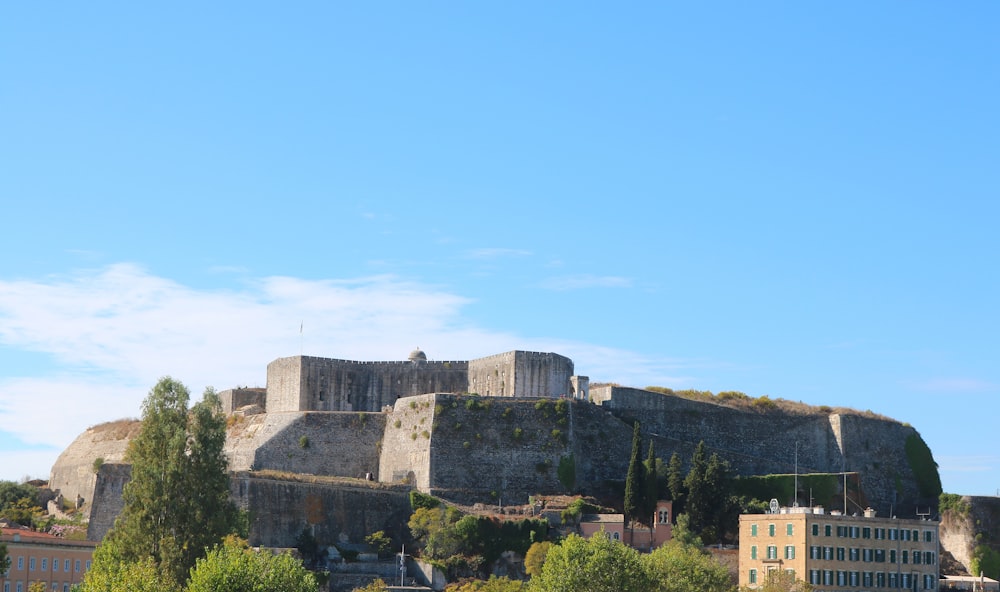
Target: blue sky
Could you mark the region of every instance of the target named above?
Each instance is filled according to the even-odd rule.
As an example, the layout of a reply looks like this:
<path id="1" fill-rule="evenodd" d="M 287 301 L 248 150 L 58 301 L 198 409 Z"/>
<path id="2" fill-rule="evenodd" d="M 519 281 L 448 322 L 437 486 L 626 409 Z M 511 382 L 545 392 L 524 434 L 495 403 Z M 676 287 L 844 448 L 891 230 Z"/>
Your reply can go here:
<path id="1" fill-rule="evenodd" d="M 1000 105 L 998 13 L 995 3 L 879 2 L 636 3 L 614 6 L 595 3 L 179 3 L 157 6 L 116 3 L 4 6 L 0 21 L 0 479 L 46 476 L 60 450 L 89 425 L 139 414 L 139 403 L 160 375 L 173 375 L 198 394 L 206 386 L 264 385 L 267 362 L 297 353 L 350 359 L 399 360 L 418 345 L 433 359 L 467 359 L 517 348 L 563 353 L 591 380 L 724 391 L 875 411 L 914 425 L 932 447 L 948 492 L 993 495 L 1000 489 L 1000 456 L 991 437 L 1000 391 L 997 338 Z"/>

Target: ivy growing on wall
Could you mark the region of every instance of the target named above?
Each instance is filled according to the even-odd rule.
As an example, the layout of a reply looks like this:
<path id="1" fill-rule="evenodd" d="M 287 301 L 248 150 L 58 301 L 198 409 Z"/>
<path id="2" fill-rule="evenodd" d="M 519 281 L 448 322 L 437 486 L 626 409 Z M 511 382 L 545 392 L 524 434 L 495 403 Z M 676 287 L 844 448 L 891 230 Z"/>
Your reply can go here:
<path id="1" fill-rule="evenodd" d="M 934 460 L 930 449 L 916 432 L 907 437 L 905 444 L 905 451 L 909 465 L 913 473 L 921 496 L 937 498 L 943 492 L 937 464 Z"/>

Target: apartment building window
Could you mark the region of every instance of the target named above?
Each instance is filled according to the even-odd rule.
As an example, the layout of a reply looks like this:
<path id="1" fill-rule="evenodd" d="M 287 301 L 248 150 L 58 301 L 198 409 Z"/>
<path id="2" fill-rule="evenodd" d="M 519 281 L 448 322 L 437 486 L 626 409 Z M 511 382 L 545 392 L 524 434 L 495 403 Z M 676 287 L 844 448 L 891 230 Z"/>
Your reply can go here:
<path id="1" fill-rule="evenodd" d="M 860 528 L 856 526 L 851 526 L 850 529 L 850 538 L 856 539 L 859 538 L 860 534 Z"/>
<path id="2" fill-rule="evenodd" d="M 924 581 L 923 586 L 925 590 L 929 590 L 933 589 L 934 579 L 932 575 L 928 574 L 924 574 L 923 579 Z"/>
<path id="3" fill-rule="evenodd" d="M 773 537 L 776 533 L 776 527 L 774 523 L 768 525 L 769 536 Z"/>
<path id="4" fill-rule="evenodd" d="M 889 536 L 889 540 L 897 540 L 898 538 L 898 530 L 896 529 L 889 529 L 888 532 Z"/>
<path id="5" fill-rule="evenodd" d="M 902 553 L 902 563 L 907 565 L 908 561 L 908 550 L 903 550 Z"/>
<path id="6" fill-rule="evenodd" d="M 4 585 L 4 589 L 3 587 L 4 592 L 10 592 L 10 584 L 9 582 L 5 582 Z"/>
<path id="7" fill-rule="evenodd" d="M 16 592 L 23 592 L 23 583 L 19 581 L 19 582 L 16 583 Z"/>
<path id="8" fill-rule="evenodd" d="M 849 560 L 853 562 L 855 562 L 859 560 L 859 548 L 850 548 L 849 551 Z"/>
<path id="9" fill-rule="evenodd" d="M 849 585 L 853 587 L 858 587 L 859 583 L 859 571 L 850 571 L 849 574 Z"/>
<path id="10" fill-rule="evenodd" d="M 913 560 L 913 564 L 917 565 L 921 564 L 921 560 L 922 556 L 921 552 L 914 550 L 912 556 Z"/>
<path id="11" fill-rule="evenodd" d="M 80 572 L 81 568 L 81 562 L 78 558 L 75 562 L 75 570 L 76 572 Z"/>
<path id="12" fill-rule="evenodd" d="M 837 586 L 845 586 L 847 579 L 846 572 L 842 570 L 837 570 Z"/>
<path id="13" fill-rule="evenodd" d="M 845 548 L 843 547 L 838 547 L 836 550 L 836 557 L 837 561 L 844 561 L 845 557 Z"/>
<path id="14" fill-rule="evenodd" d="M 809 583 L 813 585 L 821 585 L 820 576 L 820 571 L 815 569 L 810 570 Z"/>
<path id="15" fill-rule="evenodd" d="M 778 549 L 776 545 L 769 545 L 767 548 L 767 559 L 771 560 L 772 559 L 778 559 Z"/>
<path id="16" fill-rule="evenodd" d="M 862 530 L 862 538 L 866 539 L 870 539 L 872 534 L 872 529 L 869 527 L 863 527 Z"/>
<path id="17" fill-rule="evenodd" d="M 886 530 L 885 528 L 877 527 L 879 528 L 875 528 L 875 539 L 878 540 L 884 540 L 886 537 Z"/>
<path id="18" fill-rule="evenodd" d="M 833 570 L 823 570 L 823 585 L 829 586 L 833 585 Z"/>
<path id="19" fill-rule="evenodd" d="M 58 571 L 59 565 L 59 560 L 53 556 L 51 566 L 52 564 L 52 571 Z"/>
<path id="20" fill-rule="evenodd" d="M 891 571 L 888 575 L 888 588 L 898 588 L 898 583 L 897 574 Z"/>
<path id="21" fill-rule="evenodd" d="M 824 527 L 824 535 L 828 537 L 832 535 L 832 525 L 828 524 L 827 523 Z"/>
<path id="22" fill-rule="evenodd" d="M 751 524 L 751 536 L 755 538 L 758 534 L 758 525 L 756 524 Z"/>
<path id="23" fill-rule="evenodd" d="M 89 571 L 91 567 L 91 560 L 87 560 L 85 564 L 86 570 L 88 570 Z"/>
<path id="24" fill-rule="evenodd" d="M 823 559 L 826 560 L 832 560 L 833 558 L 833 547 L 824 547 L 823 550 Z"/>
<path id="25" fill-rule="evenodd" d="M 819 536 L 819 524 L 814 523 L 813 525 L 812 523 L 812 535 L 815 536 Z"/>
<path id="26" fill-rule="evenodd" d="M 876 587 L 881 588 L 885 587 L 886 581 L 885 572 L 876 572 Z"/>
<path id="27" fill-rule="evenodd" d="M 869 548 L 863 548 L 862 551 L 863 562 L 872 562 L 874 554 L 873 550 Z"/>
<path id="28" fill-rule="evenodd" d="M 892 549 L 890 550 L 889 551 L 889 563 L 893 564 L 897 563 L 897 554 L 896 550 Z"/>
<path id="29" fill-rule="evenodd" d="M 29 571 L 35 571 L 36 565 L 36 560 L 34 557 L 30 557 L 32 558 L 29 558 Z"/>
<path id="30" fill-rule="evenodd" d="M 925 531 L 924 532 L 924 542 L 933 542 L 934 538 L 934 532 L 931 530 L 927 530 Z"/>
<path id="31" fill-rule="evenodd" d="M 71 564 L 69 559 L 65 559 L 63 560 L 64 572 L 69 573 Z"/>
<path id="32" fill-rule="evenodd" d="M 757 570 L 755 569 L 751 569 L 750 568 L 748 578 L 749 576 L 749 583 L 752 584 L 756 584 L 757 582 Z"/>
<path id="33" fill-rule="evenodd" d="M 874 553 L 875 557 L 875 562 L 881 563 L 885 563 L 885 549 L 876 549 Z"/>
<path id="34" fill-rule="evenodd" d="M 810 559 L 821 559 L 821 551 L 819 546 L 810 546 Z"/>
<path id="35" fill-rule="evenodd" d="M 41 560 L 40 567 L 41 571 L 43 571 L 43 572 L 48 570 L 48 559 L 46 558 L 42 558 Z"/>
<path id="36" fill-rule="evenodd" d="M 873 572 L 863 572 L 862 577 L 862 586 L 869 588 L 873 586 Z"/>
<path id="37" fill-rule="evenodd" d="M 846 526 L 841 525 L 837 525 L 837 537 L 843 538 L 847 536 Z"/>
<path id="38" fill-rule="evenodd" d="M 904 573 L 900 575 L 902 579 L 901 587 L 908 590 L 911 586 L 910 573 Z"/>
<path id="39" fill-rule="evenodd" d="M 786 526 L 786 535 L 789 536 L 793 536 L 794 529 L 792 523 L 788 523 Z"/>
<path id="40" fill-rule="evenodd" d="M 19 556 L 17 562 L 17 570 L 19 571 L 23 571 L 24 569 L 24 558 L 23 556 Z"/>
<path id="41" fill-rule="evenodd" d="M 758 559 L 757 552 L 757 546 L 753 545 L 750 550 L 751 559 L 754 560 Z"/>
<path id="42" fill-rule="evenodd" d="M 918 542 L 920 540 L 919 531 L 915 529 L 913 530 L 912 531 L 912 539 L 914 542 Z"/>
<path id="43" fill-rule="evenodd" d="M 928 565 L 933 565 L 936 561 L 935 552 L 928 551 L 926 552 L 925 553 L 925 563 Z"/>
<path id="44" fill-rule="evenodd" d="M 791 545 L 785 547 L 785 559 L 795 559 L 795 546 Z"/>

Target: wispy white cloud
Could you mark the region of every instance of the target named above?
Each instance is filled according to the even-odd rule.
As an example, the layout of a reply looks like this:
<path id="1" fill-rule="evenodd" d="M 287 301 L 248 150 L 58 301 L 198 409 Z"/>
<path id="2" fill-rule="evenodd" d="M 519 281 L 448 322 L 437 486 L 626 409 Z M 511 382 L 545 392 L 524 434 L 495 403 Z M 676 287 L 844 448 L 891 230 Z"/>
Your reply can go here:
<path id="1" fill-rule="evenodd" d="M 540 285 L 546 289 L 560 291 L 595 288 L 628 288 L 632 286 L 632 279 L 619 276 L 599 276 L 587 274 L 579 275 L 552 277 L 545 280 Z"/>
<path id="2" fill-rule="evenodd" d="M 152 274 L 132 264 L 116 264 L 105 268 L 34 280 L 0 281 L 0 343 L 11 349 L 45 353 L 56 365 L 37 376 L 26 369 L 5 368 L 0 376 L 0 426 L 27 444 L 49 444 L 60 450 L 89 425 L 124 417 L 137 416 L 142 398 L 161 376 L 170 375 L 185 383 L 196 398 L 208 384 L 220 390 L 238 385 L 265 386 L 267 363 L 279 357 L 304 354 L 362 360 L 402 359 L 418 345 L 434 360 L 463 360 L 515 349 L 558 352 L 575 360 L 577 372 L 598 380 L 641 386 L 652 384 L 675 386 L 687 383 L 692 365 L 683 360 L 654 359 L 623 350 L 483 329 L 468 321 L 461 312 L 468 298 L 387 275 L 320 281 L 286 277 L 268 277 L 246 281 L 239 290 L 199 290 Z M 15 465 L 6 451 L 0 478 L 13 479 L 29 473 L 47 472 L 58 452 L 17 452 L 24 459 L 46 458 L 45 466 L 28 471 Z"/>

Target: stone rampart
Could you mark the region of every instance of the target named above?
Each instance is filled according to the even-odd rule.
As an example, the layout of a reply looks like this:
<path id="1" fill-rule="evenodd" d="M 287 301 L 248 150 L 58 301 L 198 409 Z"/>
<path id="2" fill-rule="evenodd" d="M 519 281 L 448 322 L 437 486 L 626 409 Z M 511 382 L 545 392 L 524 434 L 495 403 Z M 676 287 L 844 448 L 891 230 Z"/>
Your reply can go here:
<path id="1" fill-rule="evenodd" d="M 244 407 L 253 405 L 258 407 L 263 410 L 266 404 L 266 389 L 262 388 L 236 388 L 224 390 L 218 393 L 222 407 L 223 412 L 227 414 L 232 414 L 237 410 Z"/>
<path id="2" fill-rule="evenodd" d="M 881 514 L 894 513 L 912 515 L 920 498 L 913 473 L 907 462 L 905 447 L 907 438 L 917 433 L 913 428 L 892 420 L 858 414 L 806 412 L 794 413 L 779 409 L 737 409 L 706 401 L 697 401 L 678 396 L 621 387 L 599 387 L 591 389 L 591 399 L 628 422 L 639 419 L 643 433 L 654 438 L 659 456 L 666 459 L 675 451 L 686 461 L 700 441 L 729 462 L 737 475 L 788 474 L 795 470 L 797 449 L 798 471 L 819 473 L 858 472 L 861 476 L 861 485 L 870 503 Z"/>
<path id="3" fill-rule="evenodd" d="M 574 373 L 574 364 L 569 358 L 553 353 L 532 352 L 516 350 L 473 360 L 468 363 L 468 391 L 485 396 L 502 397 L 556 397 L 568 395 L 574 390 L 570 380 Z"/>
<path id="4" fill-rule="evenodd" d="M 363 478 L 368 473 L 377 474 L 379 466 L 378 448 L 385 429 L 386 413 L 363 413 L 309 412 L 305 413 L 271 413 L 230 419 L 225 451 L 232 471 L 270 470 L 317 475 Z"/>
<path id="5" fill-rule="evenodd" d="M 309 529 L 320 546 L 326 546 L 341 543 L 363 543 L 366 535 L 381 530 L 396 541 L 405 540 L 403 532 L 411 512 L 408 486 L 395 486 L 357 480 L 315 479 L 311 481 L 284 479 L 264 473 L 241 472 L 233 475 L 231 483 L 232 495 L 238 506 L 249 511 L 251 520 L 249 538 L 251 545 L 263 545 L 275 547 L 295 547 L 297 539 L 305 529 Z"/>
<path id="6" fill-rule="evenodd" d="M 131 475 L 131 464 L 105 463 L 100 469 L 97 475 L 94 496 L 94 502 L 90 515 L 87 534 L 88 540 L 100 541 L 113 526 L 116 519 L 124 507 L 123 490 Z"/>
<path id="7" fill-rule="evenodd" d="M 1000 551 L 1000 497 L 972 496 L 961 496 L 961 509 L 952 509 L 942 513 L 940 528 L 940 541 L 943 552 L 950 553 L 967 573 L 970 569 L 971 563 L 976 544 L 987 544 L 995 551 Z"/>
<path id="8" fill-rule="evenodd" d="M 119 420 L 91 427 L 78 436 L 60 455 L 54 464 L 50 473 L 49 488 L 62 494 L 64 498 L 72 501 L 82 497 L 83 503 L 81 509 L 86 517 L 90 515 L 97 479 L 96 465 L 103 463 L 119 463 L 123 461 L 129 440 L 138 433 L 140 426 L 139 420 Z"/>
<path id="9" fill-rule="evenodd" d="M 386 419 L 380 459 L 379 479 L 384 482 L 401 483 L 408 483 L 426 492 L 429 488 L 431 483 L 431 433 L 434 428 L 436 394 L 410 397 L 397 401 Z"/>

